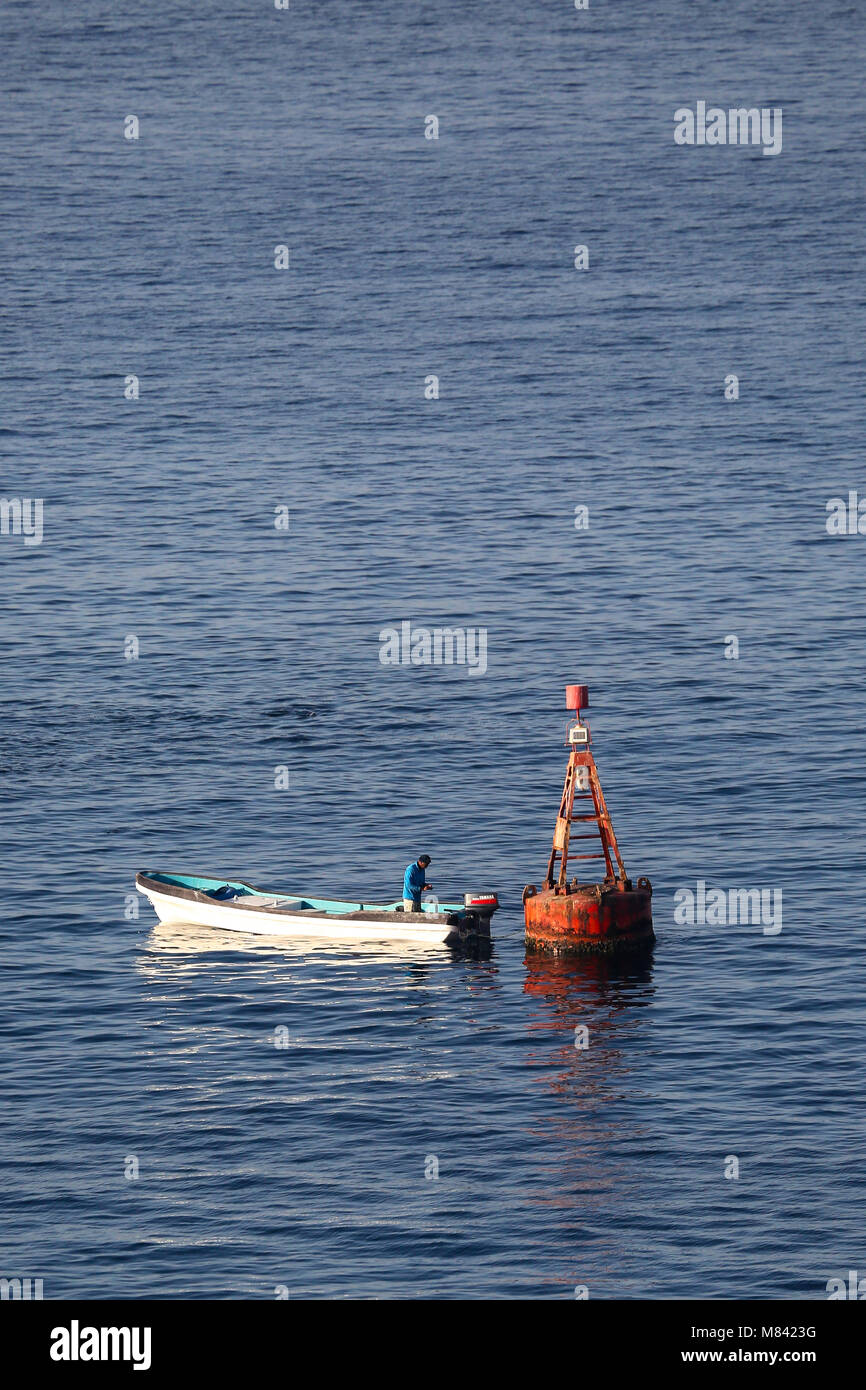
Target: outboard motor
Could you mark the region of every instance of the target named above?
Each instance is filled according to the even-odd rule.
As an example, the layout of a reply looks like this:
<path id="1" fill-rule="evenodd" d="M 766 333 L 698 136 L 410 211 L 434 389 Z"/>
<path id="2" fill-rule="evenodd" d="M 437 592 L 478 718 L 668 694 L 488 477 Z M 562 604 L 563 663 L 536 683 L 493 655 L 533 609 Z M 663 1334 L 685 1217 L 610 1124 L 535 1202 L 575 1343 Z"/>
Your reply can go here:
<path id="1" fill-rule="evenodd" d="M 455 927 L 454 940 L 463 942 L 472 941 L 489 941 L 491 935 L 490 922 L 493 913 L 499 906 L 498 896 L 494 893 L 476 893 L 464 893 L 462 912 L 457 913 L 450 919 Z"/>

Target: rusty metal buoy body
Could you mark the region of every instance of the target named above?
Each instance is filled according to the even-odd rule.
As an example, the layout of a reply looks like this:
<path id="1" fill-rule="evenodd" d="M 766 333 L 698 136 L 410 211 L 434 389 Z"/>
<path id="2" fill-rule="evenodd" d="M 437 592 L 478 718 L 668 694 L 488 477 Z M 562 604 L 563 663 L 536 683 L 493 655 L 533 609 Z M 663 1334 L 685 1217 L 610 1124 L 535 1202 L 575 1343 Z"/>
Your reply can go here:
<path id="1" fill-rule="evenodd" d="M 546 877 L 541 890 L 529 884 L 523 893 L 526 944 L 530 949 L 555 953 L 604 952 L 644 946 L 653 942 L 650 881 L 641 877 L 634 885 L 625 872 L 591 750 L 591 736 L 588 724 L 582 718 L 582 710 L 590 705 L 586 685 L 566 686 L 566 707 L 576 715 L 567 730 L 566 744 L 571 749 Z M 584 882 L 566 877 L 569 857 L 573 860 L 605 859 L 604 882 Z M 598 851 L 569 853 L 574 840 L 600 840 Z"/>

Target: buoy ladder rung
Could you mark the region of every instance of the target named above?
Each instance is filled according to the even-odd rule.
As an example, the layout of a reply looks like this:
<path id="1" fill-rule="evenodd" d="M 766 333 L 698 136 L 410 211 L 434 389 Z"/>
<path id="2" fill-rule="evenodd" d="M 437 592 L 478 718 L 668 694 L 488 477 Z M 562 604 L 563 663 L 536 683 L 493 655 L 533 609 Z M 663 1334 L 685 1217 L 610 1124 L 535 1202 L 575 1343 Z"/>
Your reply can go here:
<path id="1" fill-rule="evenodd" d="M 546 878 L 546 886 L 553 887 L 559 857 L 559 870 L 555 880 L 560 888 L 566 887 L 570 840 L 575 839 L 595 839 L 597 835 L 602 846 L 599 852 L 573 854 L 569 857 L 576 860 L 605 859 L 606 879 L 627 878 L 592 755 L 588 750 L 573 750 L 570 755 Z M 573 814 L 574 801 L 590 799 L 593 803 L 593 814 Z M 570 834 L 573 822 L 595 825 L 595 830 L 585 834 Z M 578 769 L 585 769 L 589 790 L 584 789 L 583 780 L 578 778 Z"/>

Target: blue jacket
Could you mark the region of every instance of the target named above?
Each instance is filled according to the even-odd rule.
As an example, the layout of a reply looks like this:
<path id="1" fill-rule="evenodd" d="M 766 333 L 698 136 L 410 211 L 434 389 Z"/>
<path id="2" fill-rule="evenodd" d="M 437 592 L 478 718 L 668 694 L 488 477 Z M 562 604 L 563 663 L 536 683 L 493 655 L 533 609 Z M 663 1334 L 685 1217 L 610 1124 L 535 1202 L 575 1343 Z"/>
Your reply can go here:
<path id="1" fill-rule="evenodd" d="M 404 887 L 403 894 L 404 898 L 411 899 L 416 903 L 421 903 L 421 892 L 426 881 L 426 870 L 420 866 L 414 861 L 407 866 L 404 876 Z"/>

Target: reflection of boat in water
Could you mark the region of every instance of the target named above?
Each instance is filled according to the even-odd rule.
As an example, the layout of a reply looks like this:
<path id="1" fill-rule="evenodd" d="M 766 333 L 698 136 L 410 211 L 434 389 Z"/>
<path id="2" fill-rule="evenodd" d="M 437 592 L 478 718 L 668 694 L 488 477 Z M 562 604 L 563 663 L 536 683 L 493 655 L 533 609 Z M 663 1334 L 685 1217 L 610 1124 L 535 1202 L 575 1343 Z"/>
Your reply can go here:
<path id="1" fill-rule="evenodd" d="M 157 956 L 185 957 L 189 964 L 197 957 L 217 957 L 240 951 L 247 957 L 261 956 L 263 964 L 268 960 L 296 961 L 331 960 L 355 964 L 391 957 L 406 962 L 433 962 L 442 959 L 441 943 L 428 941 L 335 939 L 331 938 L 301 938 L 232 932 L 213 927 L 186 923 L 156 921 L 144 942 L 149 957 L 155 964 Z"/>
<path id="2" fill-rule="evenodd" d="M 441 943 L 490 939 L 490 917 L 499 905 L 495 894 L 466 894 L 462 904 L 423 903 L 421 912 L 404 911 L 403 902 L 376 904 L 324 899 L 281 893 L 263 892 L 242 881 L 142 871 L 136 878 L 136 888 L 148 898 L 162 922 L 189 924 L 265 936 Z"/>

